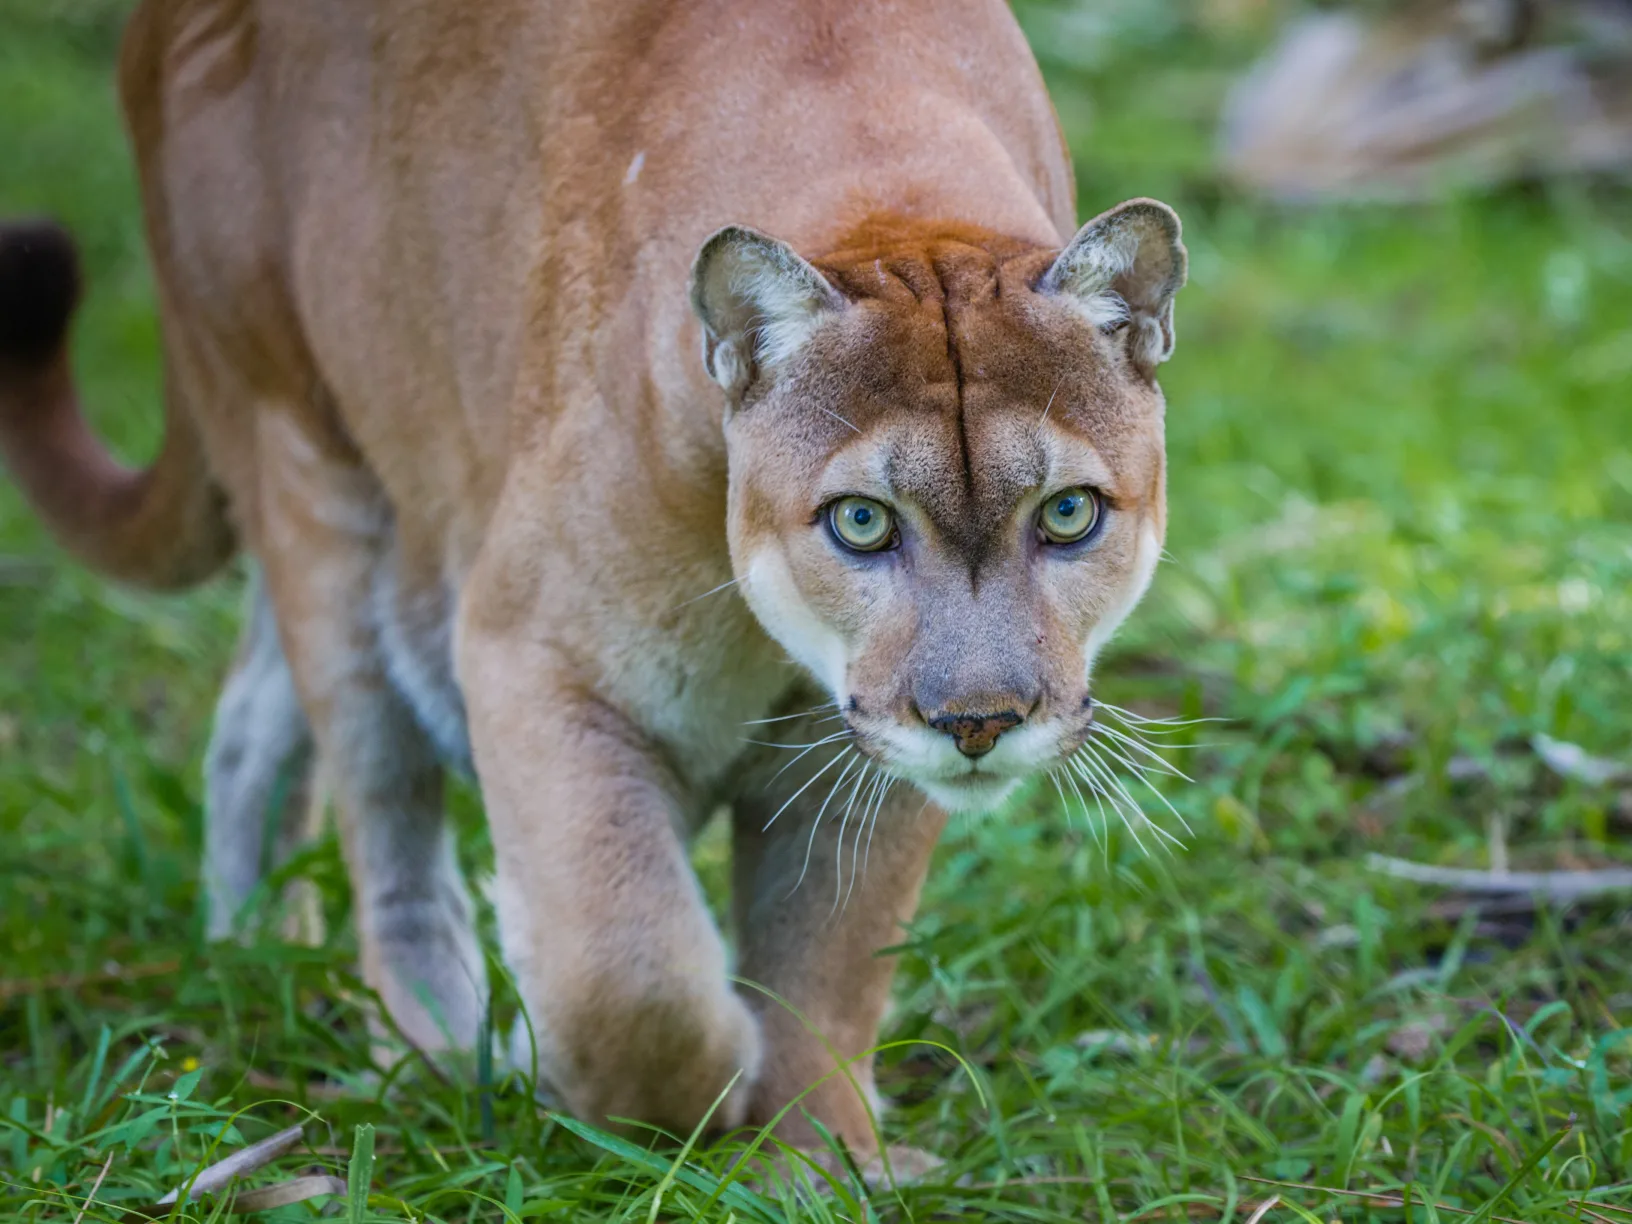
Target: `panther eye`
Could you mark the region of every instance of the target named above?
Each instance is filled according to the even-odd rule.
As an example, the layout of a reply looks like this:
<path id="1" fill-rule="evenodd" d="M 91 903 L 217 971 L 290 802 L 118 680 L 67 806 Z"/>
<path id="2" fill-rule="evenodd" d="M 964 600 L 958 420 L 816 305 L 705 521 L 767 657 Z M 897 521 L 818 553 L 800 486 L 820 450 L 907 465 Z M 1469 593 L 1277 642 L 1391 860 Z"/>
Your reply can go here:
<path id="1" fill-rule="evenodd" d="M 1099 495 L 1092 490 L 1080 486 L 1066 489 L 1050 496 L 1043 506 L 1039 516 L 1039 528 L 1046 540 L 1056 544 L 1068 544 L 1084 539 L 1093 529 L 1101 516 L 1101 501 Z"/>
<path id="2" fill-rule="evenodd" d="M 845 547 L 858 552 L 876 552 L 888 547 L 896 538 L 894 517 L 889 508 L 877 501 L 862 497 L 853 496 L 838 499 L 829 510 L 829 526 L 834 535 Z"/>

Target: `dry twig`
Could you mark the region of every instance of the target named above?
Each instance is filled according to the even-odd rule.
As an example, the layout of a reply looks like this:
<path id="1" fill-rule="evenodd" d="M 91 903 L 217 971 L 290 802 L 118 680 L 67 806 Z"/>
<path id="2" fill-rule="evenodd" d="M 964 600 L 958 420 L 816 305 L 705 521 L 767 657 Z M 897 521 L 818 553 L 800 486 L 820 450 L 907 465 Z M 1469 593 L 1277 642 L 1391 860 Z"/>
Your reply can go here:
<path id="1" fill-rule="evenodd" d="M 1598 1215 L 1588 1208 L 1599 1208 L 1606 1211 L 1632 1216 L 1632 1208 L 1618 1205 L 1600 1202 L 1590 1202 L 1586 1200 L 1571 1199 L 1571 1204 L 1580 1208 L 1588 1214 Z M 1606 1218 L 1600 1215 L 1600 1219 Z"/>
<path id="2" fill-rule="evenodd" d="M 1528 871 L 1499 873 L 1473 869 L 1445 868 L 1373 853 L 1366 861 L 1370 869 L 1392 877 L 1471 893 L 1498 896 L 1528 895 L 1555 902 L 1567 902 L 1615 892 L 1632 891 L 1632 869 L 1613 869 L 1570 871 Z"/>
<path id="3" fill-rule="evenodd" d="M 81 1204 L 74 1220 L 74 1224 L 81 1224 L 86 1212 L 92 1204 L 111 1166 L 114 1154 L 110 1151 L 88 1194 Z"/>
<path id="4" fill-rule="evenodd" d="M 183 1193 L 190 1199 L 219 1191 L 229 1185 L 234 1179 L 245 1176 L 264 1167 L 296 1146 L 303 1136 L 303 1127 L 293 1126 L 236 1152 L 201 1171 L 186 1185 L 170 1192 L 158 1201 L 156 1207 L 166 1207 L 175 1204 Z"/>
<path id="5" fill-rule="evenodd" d="M 1367 1205 L 1379 1207 L 1402 1207 L 1406 1205 L 1404 1198 L 1396 1194 L 1376 1190 L 1364 1191 L 1345 1190 L 1305 1183 L 1291 1182 L 1246 1175 L 1241 1175 L 1241 1180 L 1263 1185 L 1304 1191 L 1319 1194 L 1365 1200 Z M 1438 1203 L 1433 1203 L 1434 1210 L 1461 1216 L 1476 1216 L 1479 1212 Z M 1528 1222 L 1505 1216 L 1487 1215 L 1485 1219 L 1501 1224 L 1528 1224 Z"/>

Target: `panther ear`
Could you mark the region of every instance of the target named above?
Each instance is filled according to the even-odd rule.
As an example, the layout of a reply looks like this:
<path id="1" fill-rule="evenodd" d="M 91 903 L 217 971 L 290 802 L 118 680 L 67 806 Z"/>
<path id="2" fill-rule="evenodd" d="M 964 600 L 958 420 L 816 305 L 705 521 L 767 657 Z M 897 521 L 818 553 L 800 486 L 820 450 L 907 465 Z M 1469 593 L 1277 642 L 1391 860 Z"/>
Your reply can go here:
<path id="1" fill-rule="evenodd" d="M 1036 285 L 1039 292 L 1064 299 L 1106 333 L 1127 329 L 1128 354 L 1145 379 L 1154 379 L 1155 367 L 1170 356 L 1174 346 L 1173 297 L 1186 281 L 1187 261 L 1179 218 L 1171 208 L 1155 200 L 1137 199 L 1123 203 L 1085 224 Z"/>
<path id="2" fill-rule="evenodd" d="M 784 243 L 746 227 L 730 226 L 717 232 L 705 242 L 693 264 L 690 299 L 704 330 L 704 360 L 710 374 L 736 402 L 756 376 L 774 372 L 801 348 L 825 319 L 843 309 L 846 301 L 815 268 Z"/>

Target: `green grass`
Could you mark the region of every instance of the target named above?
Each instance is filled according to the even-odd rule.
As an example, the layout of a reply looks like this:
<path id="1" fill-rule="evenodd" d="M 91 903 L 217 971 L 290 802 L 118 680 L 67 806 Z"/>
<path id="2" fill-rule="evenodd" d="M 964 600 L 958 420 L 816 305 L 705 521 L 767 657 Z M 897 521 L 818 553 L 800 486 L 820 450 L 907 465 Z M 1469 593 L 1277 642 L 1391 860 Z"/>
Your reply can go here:
<path id="1" fill-rule="evenodd" d="M 1556 185 L 1403 210 L 1284 211 L 1232 195 L 1207 168 L 1210 115 L 1252 39 L 1195 29 L 1183 7 L 1108 4 L 1062 26 L 1058 9 L 1024 6 L 1077 154 L 1085 213 L 1138 193 L 1166 197 L 1184 213 L 1194 267 L 1169 368 L 1172 558 L 1105 666 L 1103 695 L 1148 712 L 1216 715 L 1172 754 L 1197 780 L 1164 789 L 1194 829 L 1176 852 L 1143 852 L 1123 830 L 1100 840 L 1047 791 L 947 836 L 906 951 L 882 1069 L 890 1139 L 935 1150 L 948 1164 L 926 1184 L 866 1194 L 850 1179 L 822 1200 L 723 1180 L 743 1145 L 632 1147 L 536 1108 L 515 1080 L 446 1085 L 410 1060 L 384 1078 L 369 1075 L 341 866 L 331 838 L 289 868 L 318 885 L 335 937 L 323 948 L 206 945 L 199 902 L 200 750 L 235 628 L 236 580 L 172 601 L 120 593 L 66 563 L 44 540 L 8 485 L 0 490 L 0 1215 L 69 1221 L 104 1167 L 90 1221 L 148 1203 L 235 1147 L 304 1120 L 307 1143 L 253 1183 L 318 1169 L 354 1177 L 342 1213 L 398 1219 L 1246 1219 L 1265 1197 L 1283 1196 L 1265 1220 L 1632 1220 L 1632 919 L 1624 898 L 1529 914 L 1485 913 L 1368 870 L 1371 852 L 1481 868 L 1502 848 L 1516 867 L 1626 864 L 1632 796 L 1555 777 L 1530 750 L 1537 733 L 1632 757 L 1632 206 L 1594 185 Z M 128 454 L 147 454 L 158 422 L 155 329 L 131 171 L 118 131 L 109 72 L 122 3 L 0 0 L 0 215 L 49 210 L 85 237 L 93 291 L 79 331 L 79 367 L 100 427 Z M 473 794 L 456 796 L 473 870 L 488 856 Z M 1335 1192 L 1409 1189 L 1409 1210 Z M 718 836 L 697 848 L 705 880 L 722 880 Z M 259 1218 L 309 1219 L 309 1203 Z"/>

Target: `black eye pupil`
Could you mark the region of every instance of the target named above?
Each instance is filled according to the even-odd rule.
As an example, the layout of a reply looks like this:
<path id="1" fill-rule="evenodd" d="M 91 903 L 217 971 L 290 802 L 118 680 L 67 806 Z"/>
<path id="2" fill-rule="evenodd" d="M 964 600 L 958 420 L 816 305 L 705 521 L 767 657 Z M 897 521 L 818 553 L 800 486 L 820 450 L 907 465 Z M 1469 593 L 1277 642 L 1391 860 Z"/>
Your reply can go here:
<path id="1" fill-rule="evenodd" d="M 1070 517 L 1074 515 L 1078 508 L 1078 499 L 1074 497 L 1061 499 L 1057 506 L 1057 512 L 1063 517 Z"/>
<path id="2" fill-rule="evenodd" d="M 857 526 L 865 527 L 871 522 L 873 515 L 871 510 L 865 507 L 856 507 L 853 512 L 853 520 Z"/>

